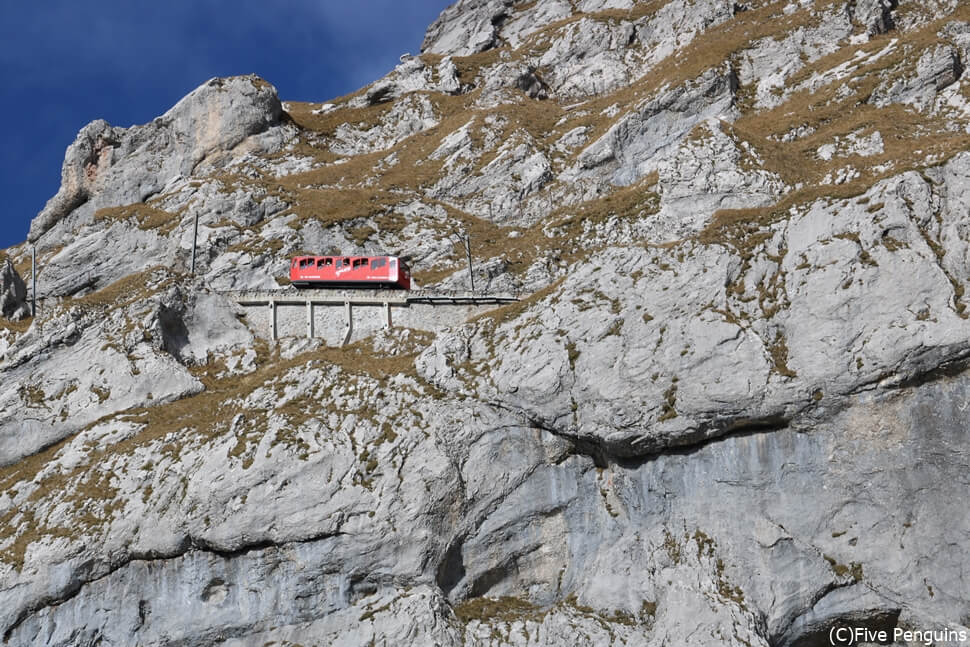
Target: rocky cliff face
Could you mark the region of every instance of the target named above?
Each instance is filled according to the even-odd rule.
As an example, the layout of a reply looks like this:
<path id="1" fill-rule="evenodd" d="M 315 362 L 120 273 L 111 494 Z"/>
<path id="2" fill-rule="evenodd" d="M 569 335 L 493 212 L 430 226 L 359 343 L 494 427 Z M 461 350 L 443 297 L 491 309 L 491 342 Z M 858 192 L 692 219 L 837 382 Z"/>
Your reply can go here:
<path id="1" fill-rule="evenodd" d="M 970 272 L 970 94 L 963 69 L 970 53 L 970 10 L 954 0 L 789 2 L 698 0 L 462 0 L 445 10 L 428 31 L 422 52 L 358 93 L 322 104 L 281 103 L 270 84 L 253 77 L 209 81 L 151 124 L 125 129 L 92 122 L 67 150 L 61 187 L 29 232 L 41 261 L 39 315 L 22 323 L 0 321 L 0 632 L 6 645 L 434 644 L 439 645 L 816 645 L 836 626 L 927 630 L 970 626 L 968 426 L 970 339 L 966 294 Z M 521 291 L 523 300 L 430 333 L 398 327 L 339 349 L 305 338 L 265 342 L 223 291 L 242 288 L 284 289 L 288 257 L 301 251 L 408 254 L 421 287 L 464 288 L 469 278 L 455 229 L 472 235 L 477 287 Z M 199 220 L 198 276 L 188 276 L 195 217 Z M 27 268 L 27 244 L 7 250 L 15 272 Z"/>

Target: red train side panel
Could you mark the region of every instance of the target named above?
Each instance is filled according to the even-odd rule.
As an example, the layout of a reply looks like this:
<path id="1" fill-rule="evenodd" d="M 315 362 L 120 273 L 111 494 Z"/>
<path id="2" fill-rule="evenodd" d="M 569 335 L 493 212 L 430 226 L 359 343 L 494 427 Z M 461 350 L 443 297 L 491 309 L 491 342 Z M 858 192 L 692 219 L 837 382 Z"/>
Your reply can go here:
<path id="1" fill-rule="evenodd" d="M 410 271 L 406 263 L 397 257 L 389 256 L 365 257 L 343 256 L 301 256 L 291 259 L 290 274 L 291 283 L 298 288 L 387 288 L 410 289 L 411 285 Z"/>

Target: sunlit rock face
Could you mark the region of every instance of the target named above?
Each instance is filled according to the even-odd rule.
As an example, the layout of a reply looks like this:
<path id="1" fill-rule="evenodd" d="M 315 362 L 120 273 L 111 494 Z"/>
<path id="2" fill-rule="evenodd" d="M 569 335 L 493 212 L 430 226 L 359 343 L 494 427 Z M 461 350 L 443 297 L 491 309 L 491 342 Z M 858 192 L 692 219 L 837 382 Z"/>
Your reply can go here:
<path id="1" fill-rule="evenodd" d="M 958 3 L 572 0 L 463 0 L 446 9 L 428 31 L 421 51 L 354 95 L 317 103 L 281 102 L 271 84 L 256 77 L 212 79 L 150 124 L 124 129 L 93 121 L 66 151 L 61 188 L 36 218 L 28 237 L 38 256 L 38 313 L 29 317 L 22 278 L 30 261 L 27 243 L 6 250 L 0 331 L 0 634 L 8 645 L 725 645 L 825 645 L 834 629 L 966 631 L 970 620 L 967 409 L 970 403 L 967 283 L 970 276 L 970 103 L 964 71 L 970 52 L 970 9 Z M 413 306 L 397 314 L 390 331 L 364 313 L 345 347 L 344 307 L 281 310 L 277 341 L 269 333 L 269 309 L 240 306 L 233 290 L 281 291 L 300 298 L 288 283 L 289 258 L 300 254 L 405 255 L 421 290 L 519 294 L 513 305 Z"/>
<path id="2" fill-rule="evenodd" d="M 25 282 L 8 257 L 3 262 L 3 266 L 0 272 L 0 316 L 10 320 L 18 321 L 28 316 L 30 312 L 26 302 L 27 298 L 27 291 Z"/>

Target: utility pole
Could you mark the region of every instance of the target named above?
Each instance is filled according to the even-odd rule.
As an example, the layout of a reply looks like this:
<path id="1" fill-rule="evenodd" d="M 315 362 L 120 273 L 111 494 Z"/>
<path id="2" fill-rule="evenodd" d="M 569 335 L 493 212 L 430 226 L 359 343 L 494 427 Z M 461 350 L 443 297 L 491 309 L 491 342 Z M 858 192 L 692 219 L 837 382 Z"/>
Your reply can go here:
<path id="1" fill-rule="evenodd" d="M 458 237 L 459 241 L 463 244 L 466 254 L 469 270 L 470 289 L 473 294 L 475 291 L 472 256 L 470 241 L 470 236 L 466 233 L 461 233 L 457 231 L 453 233 Z"/>
<path id="2" fill-rule="evenodd" d="M 31 298 L 31 316 L 36 318 L 36 246 L 32 246 L 32 253 L 31 276 L 32 279 Z"/>
<path id="3" fill-rule="evenodd" d="M 194 220 L 193 237 L 192 251 L 191 264 L 191 274 L 194 278 L 195 275 L 196 255 L 197 240 L 198 228 L 198 221 L 199 219 L 198 212 L 196 212 Z"/>

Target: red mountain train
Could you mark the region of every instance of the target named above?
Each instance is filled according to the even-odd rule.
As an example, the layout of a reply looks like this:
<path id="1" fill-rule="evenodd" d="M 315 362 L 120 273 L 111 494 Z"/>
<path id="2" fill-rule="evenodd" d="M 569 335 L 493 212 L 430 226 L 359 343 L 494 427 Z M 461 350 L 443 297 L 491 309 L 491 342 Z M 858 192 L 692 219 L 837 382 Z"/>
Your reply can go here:
<path id="1" fill-rule="evenodd" d="M 393 256 L 359 257 L 349 256 L 301 256 L 291 259 L 290 278 L 292 285 L 298 288 L 393 288 L 409 290 L 411 286 L 410 270 L 404 261 Z"/>

